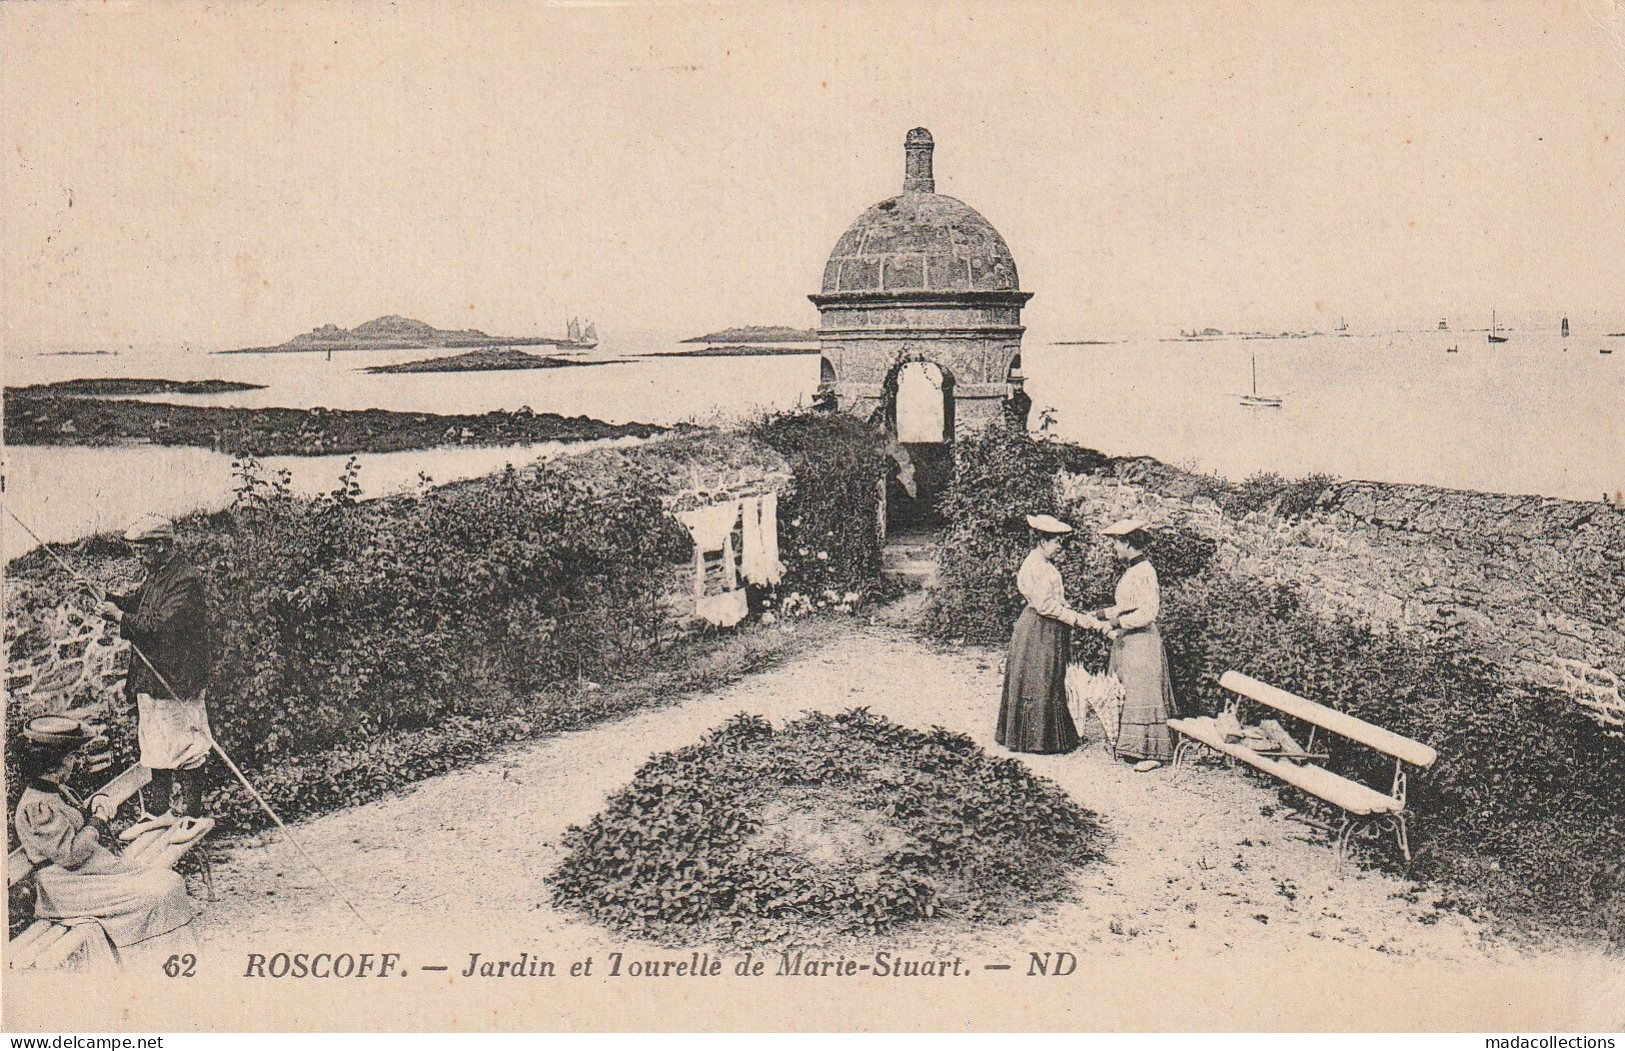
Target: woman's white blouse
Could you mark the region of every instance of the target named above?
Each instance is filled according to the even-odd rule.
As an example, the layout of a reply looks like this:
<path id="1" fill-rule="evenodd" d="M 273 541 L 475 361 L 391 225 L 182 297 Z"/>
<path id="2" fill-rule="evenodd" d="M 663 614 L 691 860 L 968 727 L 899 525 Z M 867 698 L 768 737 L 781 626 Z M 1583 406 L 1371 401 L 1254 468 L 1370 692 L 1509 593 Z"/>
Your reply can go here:
<path id="1" fill-rule="evenodd" d="M 1029 605 L 1040 615 L 1059 620 L 1067 620 L 1073 613 L 1066 604 L 1062 578 L 1057 568 L 1036 550 L 1028 555 L 1019 569 L 1016 582 L 1018 589 Z"/>
<path id="2" fill-rule="evenodd" d="M 1141 561 L 1132 565 L 1123 573 L 1116 586 L 1112 614 L 1117 617 L 1117 623 L 1122 629 L 1133 630 L 1143 628 L 1153 623 L 1159 615 L 1160 589 L 1156 572 L 1150 561 Z"/>

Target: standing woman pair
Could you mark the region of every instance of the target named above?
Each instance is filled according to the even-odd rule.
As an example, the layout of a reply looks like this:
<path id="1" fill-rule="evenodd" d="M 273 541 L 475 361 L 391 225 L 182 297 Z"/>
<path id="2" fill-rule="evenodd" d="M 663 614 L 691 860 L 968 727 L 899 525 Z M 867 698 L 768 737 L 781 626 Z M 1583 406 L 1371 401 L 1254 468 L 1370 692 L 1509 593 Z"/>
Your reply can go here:
<path id="1" fill-rule="evenodd" d="M 1160 595 L 1155 571 L 1145 556 L 1149 538 L 1143 523 L 1126 519 L 1103 530 L 1119 559 L 1128 564 L 1115 591 L 1114 604 L 1094 614 L 1081 613 L 1066 605 L 1063 581 L 1053 561 L 1073 531 L 1071 526 L 1045 514 L 1026 518 L 1035 544 L 1017 574 L 1017 588 L 1026 600 L 1009 645 L 996 742 L 1014 751 L 1041 754 L 1069 753 L 1081 740 L 1067 706 L 1065 676 L 1069 658 L 1071 626 L 1103 631 L 1113 641 L 1108 669 L 1122 681 L 1125 692 L 1116 755 L 1137 761 L 1136 770 L 1153 770 L 1172 757 L 1172 740 L 1166 724 L 1174 709 L 1166 656 L 1156 624 Z"/>

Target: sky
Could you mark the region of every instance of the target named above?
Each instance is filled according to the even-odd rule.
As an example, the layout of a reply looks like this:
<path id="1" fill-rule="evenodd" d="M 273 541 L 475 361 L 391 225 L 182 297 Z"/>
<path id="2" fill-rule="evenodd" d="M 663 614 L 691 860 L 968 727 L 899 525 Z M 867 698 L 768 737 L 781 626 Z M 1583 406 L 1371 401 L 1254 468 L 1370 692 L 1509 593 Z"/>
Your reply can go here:
<path id="1" fill-rule="evenodd" d="M 1552 3 L 1145 3 L 769 4 L 0 4 L 5 175 L 0 200 L 0 337 L 8 354 L 36 347 L 182 343 L 211 348 L 279 342 L 323 323 L 351 326 L 386 312 L 504 335 L 559 333 L 570 315 L 594 319 L 602 330 L 702 331 L 747 322 L 811 325 L 823 261 L 852 218 L 901 187 L 903 134 L 920 124 L 935 135 L 937 189 L 974 205 L 1006 236 L 1028 291 L 1027 325 L 1060 339 L 1175 330 L 1329 327 L 1341 315 L 1359 330 L 1457 320 L 1464 326 L 1559 312 L 1625 330 L 1625 6 L 1605 0 Z"/>

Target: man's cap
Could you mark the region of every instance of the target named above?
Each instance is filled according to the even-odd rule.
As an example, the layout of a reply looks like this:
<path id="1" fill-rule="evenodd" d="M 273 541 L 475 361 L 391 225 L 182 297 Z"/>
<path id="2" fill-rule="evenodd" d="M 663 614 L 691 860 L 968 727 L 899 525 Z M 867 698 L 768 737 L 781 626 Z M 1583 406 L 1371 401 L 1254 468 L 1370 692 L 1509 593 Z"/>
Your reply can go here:
<path id="1" fill-rule="evenodd" d="M 1039 515 L 1026 515 L 1026 522 L 1032 528 L 1040 532 L 1057 535 L 1065 535 L 1073 532 L 1073 527 L 1047 514 Z"/>
<path id="2" fill-rule="evenodd" d="M 150 515 L 142 518 L 133 524 L 124 535 L 124 540 L 128 542 L 155 541 L 159 540 L 172 541 L 176 538 L 173 525 L 168 519 L 155 515 Z"/>

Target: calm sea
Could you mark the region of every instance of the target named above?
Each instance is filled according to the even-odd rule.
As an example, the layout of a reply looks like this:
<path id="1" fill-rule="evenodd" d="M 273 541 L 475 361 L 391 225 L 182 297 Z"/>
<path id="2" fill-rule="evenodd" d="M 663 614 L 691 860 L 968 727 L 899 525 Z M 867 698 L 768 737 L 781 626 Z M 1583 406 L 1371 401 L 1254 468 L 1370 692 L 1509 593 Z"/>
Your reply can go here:
<path id="1" fill-rule="evenodd" d="M 1509 343 L 1489 346 L 1482 333 L 1421 333 L 1185 342 L 1145 339 L 1086 346 L 1052 346 L 1029 332 L 1022 363 L 1036 411 L 1053 408 L 1056 434 L 1114 454 L 1142 454 L 1236 478 L 1266 469 L 1290 476 L 1319 471 L 1337 476 L 1592 500 L 1625 488 L 1625 339 L 1577 333 L 1569 338 L 1513 332 Z M 127 350 L 115 356 L 8 355 L 6 385 L 106 376 L 242 380 L 266 385 L 261 391 L 163 399 L 196 404 L 386 409 L 473 413 L 528 406 L 535 411 L 654 423 L 723 419 L 805 403 L 819 381 L 817 356 L 649 359 L 634 356 L 681 349 L 675 336 L 609 337 L 588 360 L 605 362 L 591 367 L 499 373 L 367 375 L 366 366 L 436 356 L 437 350 L 275 355 L 215 355 L 178 349 Z M 196 449 L 143 447 L 114 449 L 14 447 L 7 450 L 7 502 L 48 540 L 66 540 L 122 524 L 142 512 L 174 514 L 229 502 L 232 487 L 231 458 Z M 373 495 L 409 486 L 421 469 L 439 483 L 566 451 L 550 444 L 512 449 L 450 449 L 363 457 L 362 484 Z M 335 483 L 345 457 L 277 458 L 294 470 L 299 489 L 319 492 Z M 1255 359 L 1259 393 L 1281 397 L 1281 408 L 1244 408 Z M 33 546 L 8 517 L 2 534 L 7 558 Z"/>

